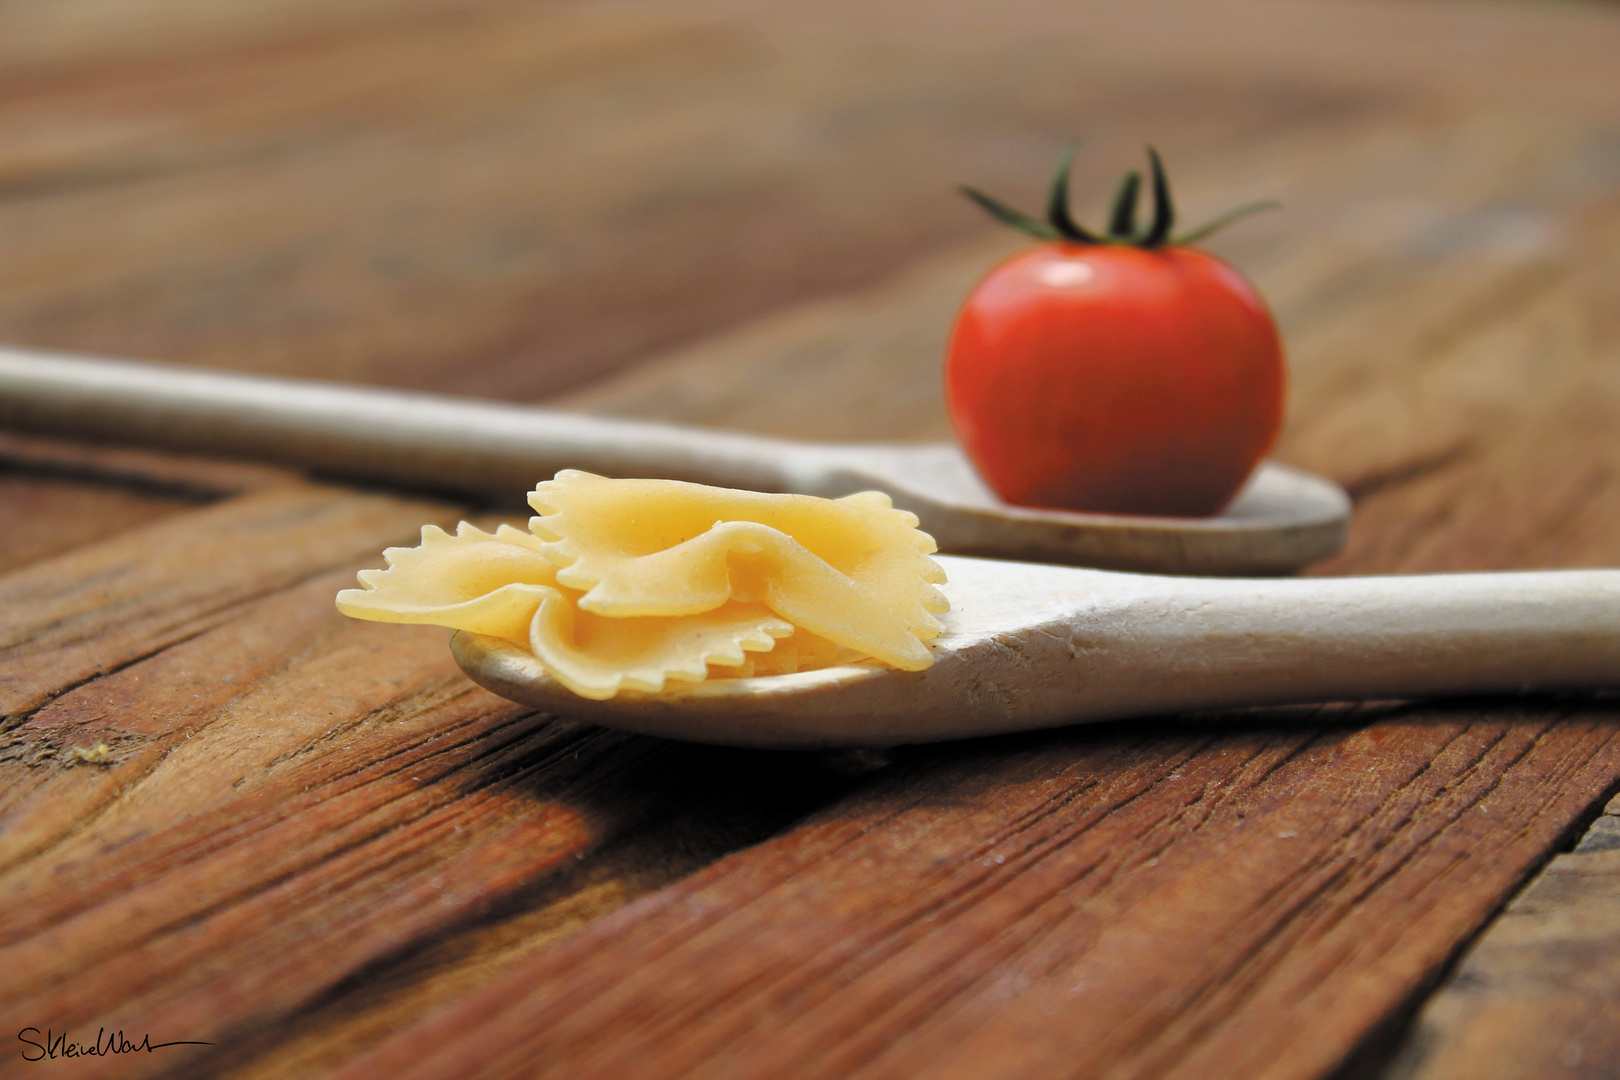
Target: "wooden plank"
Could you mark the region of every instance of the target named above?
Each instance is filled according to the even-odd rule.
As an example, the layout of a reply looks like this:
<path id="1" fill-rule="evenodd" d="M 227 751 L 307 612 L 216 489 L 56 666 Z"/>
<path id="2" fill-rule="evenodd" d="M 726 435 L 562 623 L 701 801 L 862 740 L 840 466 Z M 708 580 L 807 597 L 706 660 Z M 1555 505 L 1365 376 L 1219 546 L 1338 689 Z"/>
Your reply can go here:
<path id="1" fill-rule="evenodd" d="M 0 536 L 0 571 L 9 570 L 115 532 L 139 525 L 194 506 L 196 501 L 181 496 L 132 491 L 122 486 L 63 482 L 0 467 L 0 503 L 14 519 Z"/>
<path id="2" fill-rule="evenodd" d="M 1481 918 L 1620 767 L 1620 735 L 1608 711 L 1533 707 L 1340 714 L 1341 728 L 1302 715 L 1274 728 L 1203 726 L 1018 740 L 915 753 L 862 797 L 638 903 L 353 1065 L 344 1076 L 763 1076 L 787 1067 L 802 1076 L 1320 1076 Z"/>
<path id="3" fill-rule="evenodd" d="M 1472 947 L 1441 990 L 1427 1004 L 1382 1075 L 1391 1080 L 1443 1080 L 1484 1077 L 1500 1080 L 1538 1080 L 1545 1077 L 1598 1078 L 1612 1076 L 1620 1055 L 1620 825 L 1620 799 L 1616 799 L 1571 852 L 1558 855 Z"/>
<path id="4" fill-rule="evenodd" d="M 477 919 L 433 926 L 386 958 L 340 980 L 315 999 L 279 1016 L 264 1009 L 250 1030 L 234 1032 L 229 1044 L 198 1059 L 195 1075 L 279 1076 L 321 1074 L 340 1066 L 361 1050 L 434 1010 L 486 986 L 501 975 L 639 897 L 683 877 L 731 851 L 766 838 L 845 792 L 862 764 L 837 757 L 754 753 L 633 740 L 612 750 L 609 767 L 583 778 L 570 803 L 589 809 L 588 820 L 602 831 L 599 843 L 576 852 L 572 862 L 499 899 Z M 616 808 L 631 796 L 644 800 L 633 814 L 620 815 Z M 602 814 L 600 804 L 614 809 L 612 818 Z"/>
<path id="5" fill-rule="evenodd" d="M 297 474 L 273 466 L 200 457 L 122 446 L 94 445 L 0 431 L 0 466 L 10 472 L 69 482 L 100 485 L 173 498 L 195 505 L 294 481 Z"/>
<path id="6" fill-rule="evenodd" d="M 0 573 L 202 504 L 259 487 L 291 481 L 291 474 L 263 466 L 209 461 L 127 449 L 112 450 L 0 433 L 0 504 L 6 507 L 6 520 L 0 532 Z"/>
<path id="7" fill-rule="evenodd" d="M 409 541 L 423 521 L 450 518 L 446 506 L 369 496 L 313 485 L 289 485 L 269 489 L 155 523 L 104 544 L 91 545 L 33 565 L 0 580 L 0 715 L 22 717 L 69 687 L 159 651 L 229 617 L 233 605 L 296 582 L 392 542 Z"/>
<path id="8" fill-rule="evenodd" d="M 238 621 L 233 607 L 349 563 L 381 542 L 410 539 L 421 516 L 445 518 L 446 507 L 376 497 L 358 498 L 336 489 L 288 485 L 173 517 L 0 577 L 5 647 L 0 653 L 0 692 L 4 692 L 4 761 L 13 774 L 0 799 L 13 812 L 41 785 L 43 819 L 11 812 L 0 848 L 7 863 L 37 846 L 36 833 L 64 835 L 84 824 L 69 809 L 52 807 L 60 784 L 77 793 L 72 803 L 115 797 L 121 786 L 103 779 L 143 776 L 152 763 L 144 745 L 155 739 L 184 739 L 200 714 L 241 694 L 242 684 L 227 672 L 209 672 L 221 662 L 208 631 Z M 233 642 L 240 679 L 264 678 L 286 659 L 264 649 L 263 628 L 248 624 L 245 639 Z M 282 611 L 275 626 L 298 644 L 312 614 L 330 623 L 332 615 L 321 603 L 299 620 Z M 141 698 L 147 675 L 158 673 L 156 701 Z M 205 642 L 182 649 L 178 661 L 165 651 L 200 638 Z M 91 764 L 118 763 L 111 769 L 74 769 L 88 758 Z M 156 656 L 156 670 L 139 662 Z"/>

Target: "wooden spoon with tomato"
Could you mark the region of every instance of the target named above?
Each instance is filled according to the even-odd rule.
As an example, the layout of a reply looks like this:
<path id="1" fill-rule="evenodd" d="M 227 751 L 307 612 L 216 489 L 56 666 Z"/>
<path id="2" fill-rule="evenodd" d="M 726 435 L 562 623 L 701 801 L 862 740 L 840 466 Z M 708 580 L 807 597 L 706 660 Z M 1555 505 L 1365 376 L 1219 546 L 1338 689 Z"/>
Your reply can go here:
<path id="1" fill-rule="evenodd" d="M 1159 154 L 1149 149 L 1153 215 L 1143 227 L 1136 223 L 1142 176 L 1130 171 L 1119 186 L 1107 231 L 1097 235 L 1074 223 L 1067 205 L 1072 146 L 1056 171 L 1045 221 L 1027 216 L 970 187 L 962 190 L 997 218 L 1045 242 L 997 265 L 975 287 L 959 313 L 948 348 L 945 382 L 948 409 L 960 441 L 986 483 L 1004 500 L 1017 505 L 1097 513 L 1208 517 L 1227 506 L 1272 446 L 1281 427 L 1286 380 L 1283 352 L 1275 323 L 1259 294 L 1239 273 L 1218 259 L 1186 246 L 1238 218 L 1275 204 L 1242 207 L 1184 235 L 1173 235 L 1175 212 Z"/>

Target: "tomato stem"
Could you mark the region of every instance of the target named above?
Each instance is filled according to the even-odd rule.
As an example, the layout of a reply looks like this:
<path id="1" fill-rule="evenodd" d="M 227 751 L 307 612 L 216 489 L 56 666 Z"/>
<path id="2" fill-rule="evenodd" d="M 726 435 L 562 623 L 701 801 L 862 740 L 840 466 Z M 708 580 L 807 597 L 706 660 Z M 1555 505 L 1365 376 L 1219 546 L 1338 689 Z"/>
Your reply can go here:
<path id="1" fill-rule="evenodd" d="M 1138 170 L 1130 170 L 1122 179 L 1113 201 L 1108 233 L 1112 239 L 1128 243 L 1133 239 L 1136 231 L 1136 213 L 1142 178 Z"/>
<path id="2" fill-rule="evenodd" d="M 1038 239 L 1050 241 L 1057 240 L 1059 236 L 1055 229 L 1040 220 L 1020 212 L 969 186 L 961 185 L 959 190 L 1003 223 L 1026 233 Z"/>
<path id="3" fill-rule="evenodd" d="M 1244 217 L 1281 206 L 1275 201 L 1254 202 L 1230 211 L 1189 231 L 1172 235 L 1176 216 L 1165 169 L 1155 148 L 1148 146 L 1153 212 L 1148 228 L 1139 232 L 1135 221 L 1142 187 L 1142 173 L 1132 169 L 1122 179 L 1114 198 L 1105 238 L 1092 233 L 1074 221 L 1069 202 L 1070 175 L 1078 143 L 1071 143 L 1064 151 L 1049 189 L 1046 221 L 1017 210 L 970 186 L 959 186 L 959 190 L 1000 221 L 1042 241 L 1060 241 L 1086 245 L 1112 243 L 1150 249 L 1191 244 Z"/>
<path id="4" fill-rule="evenodd" d="M 1074 142 L 1069 145 L 1061 159 L 1050 188 L 1048 204 L 1047 220 L 1054 230 L 1065 239 L 1075 243 L 1090 244 L 1101 243 L 1100 239 L 1079 226 L 1072 218 L 1069 208 L 1068 195 L 1070 174 L 1078 143 Z"/>
<path id="5" fill-rule="evenodd" d="M 1274 200 L 1265 200 L 1244 205 L 1219 216 L 1204 224 L 1173 237 L 1171 243 L 1175 245 L 1185 245 L 1194 243 L 1233 222 L 1256 213 L 1281 208 L 1282 204 Z"/>
<path id="6" fill-rule="evenodd" d="M 1160 158 L 1155 149 L 1149 145 L 1148 152 L 1150 160 L 1153 201 L 1153 217 L 1149 229 L 1139 242 L 1139 246 L 1145 249 L 1152 249 L 1162 246 L 1170 236 L 1175 215 L 1167 178 Z"/>

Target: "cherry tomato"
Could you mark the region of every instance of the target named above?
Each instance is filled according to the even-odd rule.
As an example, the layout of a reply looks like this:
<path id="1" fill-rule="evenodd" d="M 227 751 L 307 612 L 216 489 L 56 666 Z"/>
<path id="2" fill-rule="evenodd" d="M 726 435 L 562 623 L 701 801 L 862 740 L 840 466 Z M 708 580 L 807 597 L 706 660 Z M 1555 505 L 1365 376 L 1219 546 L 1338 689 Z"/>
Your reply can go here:
<path id="1" fill-rule="evenodd" d="M 1169 195 L 1157 156 L 1152 154 L 1156 213 L 1149 229 L 1137 230 L 1132 219 L 1137 185 L 1132 173 L 1121 186 L 1108 240 L 1088 234 L 1068 219 L 1066 201 L 1068 158 L 1060 168 L 1047 223 L 1036 222 L 971 191 L 972 196 L 1018 227 L 1043 226 L 1057 237 L 1002 262 L 978 283 L 960 310 L 948 348 L 944 381 L 948 411 L 964 449 L 988 485 L 1006 502 L 1036 507 L 1110 513 L 1189 516 L 1216 514 L 1229 502 L 1274 443 L 1282 422 L 1286 376 L 1280 338 L 1263 300 L 1240 274 L 1213 256 L 1169 243 Z"/>

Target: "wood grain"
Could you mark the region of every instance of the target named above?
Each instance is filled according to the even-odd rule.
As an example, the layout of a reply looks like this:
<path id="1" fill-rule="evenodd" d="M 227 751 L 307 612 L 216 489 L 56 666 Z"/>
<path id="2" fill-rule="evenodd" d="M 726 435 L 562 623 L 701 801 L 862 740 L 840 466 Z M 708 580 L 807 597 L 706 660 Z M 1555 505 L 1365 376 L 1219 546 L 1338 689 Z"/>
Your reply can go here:
<path id="1" fill-rule="evenodd" d="M 120 486 L 88 483 L 63 483 L 0 466 L 0 501 L 18 521 L 0 537 L 0 570 L 8 570 L 123 529 L 133 527 L 194 506 L 194 500 L 169 494 L 131 491 Z"/>
<path id="2" fill-rule="evenodd" d="M 1391 1080 L 1444 1080 L 1487 1076 L 1504 1080 L 1559 1077 L 1596 1078 L 1612 1076 L 1620 1055 L 1620 802 L 1616 800 L 1570 853 L 1561 854 L 1511 903 L 1498 921 L 1473 945 L 1443 989 L 1427 1005 L 1385 1074 Z"/>
<path id="3" fill-rule="evenodd" d="M 1607 864 L 1567 854 L 1481 944 L 1403 1050 L 1373 1046 L 1620 780 L 1613 701 L 1505 701 L 1237 713 L 845 758 L 712 750 L 609 734 L 505 705 L 459 680 L 435 631 L 345 623 L 329 598 L 380 550 L 461 509 L 416 498 L 132 460 L 124 451 L 7 444 L 0 651 L 0 1018 L 90 1038 L 99 1025 L 214 1045 L 48 1065 L 60 1075 L 776 1076 L 1330 1076 L 1348 1060 L 1435 1070 L 1509 1062 L 1605 1070 Z M 1346 481 L 1358 496 L 1356 531 L 1332 572 L 1614 564 L 1620 217 L 1613 5 L 1239 0 L 1197 5 L 857 3 L 333 4 L 258 0 L 226 9 L 29 0 L 0 10 L 1 336 L 21 344 L 563 401 L 581 407 L 827 438 L 940 437 L 937 358 L 956 297 L 1005 246 L 949 189 L 960 178 L 1031 205 L 1064 137 L 1086 134 L 1075 190 L 1089 208 L 1150 137 L 1169 157 L 1187 216 L 1270 195 L 1288 209 L 1225 234 L 1216 247 L 1258 280 L 1284 324 L 1295 375 L 1282 457 Z"/>
<path id="4" fill-rule="evenodd" d="M 1409 983 L 1444 959 L 1447 939 L 1489 913 L 1492 894 L 1512 884 L 1620 768 L 1620 732 L 1606 711 L 1501 709 L 1488 718 L 1461 706 L 1415 716 L 1352 714 L 1339 718 L 1367 728 L 1334 729 L 1307 715 L 1274 729 L 1168 731 L 1001 742 L 915 756 L 862 797 L 627 909 L 348 1070 L 346 1076 L 682 1075 L 921 1076 L 1317 1076 L 1327 1071 Z"/>
<path id="5" fill-rule="evenodd" d="M 151 521 L 231 495 L 293 479 L 289 473 L 264 466 L 223 462 L 127 449 L 92 448 L 64 442 L 0 433 L 0 502 L 7 510 L 6 526 L 0 532 L 0 573 Z"/>
<path id="6" fill-rule="evenodd" d="M 105 544 L 88 546 L 7 576 L 0 584 L 0 707 L 8 717 L 28 714 L 67 688 L 177 643 L 230 616 L 231 606 L 351 561 L 390 542 L 410 541 L 422 521 L 448 518 L 445 507 L 378 497 L 358 497 L 337 489 L 305 485 L 274 488 L 156 523 Z"/>

